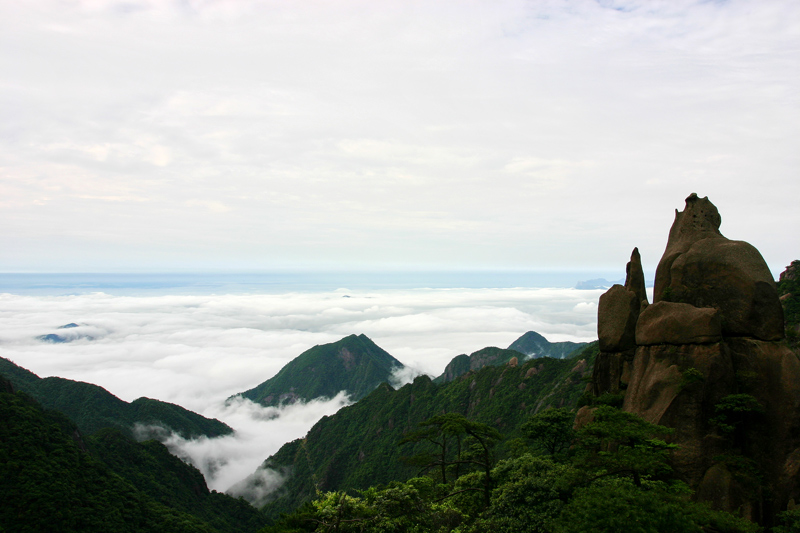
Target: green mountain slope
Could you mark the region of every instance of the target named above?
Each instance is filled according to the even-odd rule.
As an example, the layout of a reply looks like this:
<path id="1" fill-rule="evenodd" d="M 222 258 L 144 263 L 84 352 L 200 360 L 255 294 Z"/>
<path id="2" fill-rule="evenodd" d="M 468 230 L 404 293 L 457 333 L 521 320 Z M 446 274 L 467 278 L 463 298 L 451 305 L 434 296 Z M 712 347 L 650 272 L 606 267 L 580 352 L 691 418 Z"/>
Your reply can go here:
<path id="1" fill-rule="evenodd" d="M 166 426 L 188 438 L 202 436 L 214 437 L 229 434 L 233 431 L 229 426 L 215 419 L 209 419 L 171 403 L 145 398 L 140 398 L 131 403 L 125 402 L 98 385 L 55 377 L 42 378 L 6 359 L 0 357 L 0 375 L 5 376 L 15 388 L 29 394 L 46 408 L 60 411 L 77 424 L 81 431 L 88 435 L 104 428 L 116 428 L 132 436 L 135 424 L 156 425 Z"/>
<path id="2" fill-rule="evenodd" d="M 452 359 L 445 368 L 443 374 L 434 379 L 434 383 L 446 383 L 452 381 L 457 377 L 462 375 L 470 371 L 475 371 L 487 366 L 498 366 L 506 364 L 516 357 L 518 361 L 525 359 L 524 354 L 515 350 L 506 350 L 494 347 L 487 347 L 468 355 L 462 354 Z"/>
<path id="3" fill-rule="evenodd" d="M 530 415 L 549 406 L 574 406 L 587 384 L 581 379 L 590 376 L 597 346 L 594 342 L 573 359 L 561 360 L 547 358 L 532 360 L 520 365 L 487 366 L 475 372 L 469 372 L 448 383 L 437 385 L 426 376 L 418 377 L 414 382 L 396 390 L 384 384 L 357 403 L 319 421 L 304 438 L 286 444 L 275 454 L 266 460 L 263 466 L 290 474 L 274 500 L 263 509 L 271 517 L 294 509 L 321 491 L 359 489 L 396 480 L 405 480 L 417 473 L 416 469 L 404 465 L 399 457 L 415 454 L 415 445 L 410 444 L 400 448 L 397 444 L 404 435 L 435 414 L 447 412 L 460 413 L 472 420 L 493 425 L 507 437 L 499 446 L 500 453 L 508 449 L 510 439 L 520 436 L 519 427 Z"/>
<path id="4" fill-rule="evenodd" d="M 238 395 L 264 405 L 277 405 L 285 402 L 292 403 L 298 400 L 309 400 L 320 397 L 333 397 L 342 390 L 346 390 L 353 400 L 359 400 L 372 391 L 381 383 L 388 381 L 394 370 L 404 368 L 401 363 L 363 334 L 348 336 L 334 343 L 315 346 L 301 354 L 286 365 L 273 377 L 254 388 Z"/>
<path id="5" fill-rule="evenodd" d="M 221 533 L 255 532 L 266 523 L 266 517 L 246 502 L 215 491 L 209 491 L 202 474 L 195 467 L 185 463 L 169 452 L 166 446 L 154 440 L 137 443 L 115 429 L 104 429 L 85 439 L 88 448 L 92 454 L 131 485 L 160 504 L 192 515 L 208 524 Z"/>
<path id="6" fill-rule="evenodd" d="M 88 452 L 76 427 L 60 413 L 43 410 L 31 397 L 19 392 L 9 392 L 8 382 L 0 377 L 0 456 L 0 493 L 2 497 L 0 508 L 0 531 L 31 532 L 47 531 L 72 532 L 212 532 L 216 530 L 195 517 L 158 503 L 126 482 Z"/>
<path id="7" fill-rule="evenodd" d="M 574 352 L 586 346 L 589 343 L 561 342 L 549 342 L 545 337 L 538 333 L 533 331 L 528 331 L 510 345 L 508 349 L 518 351 L 531 358 L 550 357 L 559 359 L 567 357 Z"/>

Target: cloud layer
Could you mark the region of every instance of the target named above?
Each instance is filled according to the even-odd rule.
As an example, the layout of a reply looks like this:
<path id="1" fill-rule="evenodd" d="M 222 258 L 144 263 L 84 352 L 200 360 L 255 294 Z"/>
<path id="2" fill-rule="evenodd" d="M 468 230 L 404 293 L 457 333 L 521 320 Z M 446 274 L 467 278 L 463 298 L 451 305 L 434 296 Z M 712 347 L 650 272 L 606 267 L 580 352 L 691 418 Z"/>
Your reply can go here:
<path id="1" fill-rule="evenodd" d="M 253 387 L 274 375 L 282 366 L 313 345 L 331 342 L 354 333 L 364 333 L 408 367 L 394 376 L 392 385 L 399 386 L 421 373 L 439 375 L 452 357 L 488 346 L 506 347 L 529 329 L 538 331 L 551 340 L 592 341 L 596 336 L 596 301 L 602 291 L 582 291 L 571 289 L 416 289 L 412 290 L 340 291 L 305 293 L 209 295 L 115 296 L 102 293 L 64 296 L 32 296 L 0 294 L 0 346 L 3 356 L 43 377 L 54 375 L 98 384 L 126 401 L 145 396 L 175 403 L 207 416 L 223 420 L 236 430 L 234 435 L 216 439 L 184 440 L 160 428 L 140 427 L 140 437 L 162 439 L 176 455 L 186 458 L 203 472 L 211 489 L 226 490 L 253 473 L 256 477 L 232 490 L 252 501 L 262 501 L 288 472 L 254 471 L 285 442 L 302 437 L 321 416 L 331 414 L 348 402 L 346 395 L 280 408 L 265 408 L 239 398 L 226 402 L 227 397 Z M 47 343 L 36 338 L 51 333 L 71 335 L 69 343 Z M 60 328 L 73 322 L 78 327 Z"/>
<path id="2" fill-rule="evenodd" d="M 452 357 L 491 345 L 506 347 L 524 332 L 535 329 L 551 340 L 593 340 L 596 336 L 596 301 L 601 291 L 582 291 L 571 289 L 419 289 L 374 291 L 338 291 L 314 293 L 205 295 L 117 296 L 101 293 L 64 296 L 0 295 L 0 339 L 4 356 L 42 376 L 55 375 L 99 384 L 127 401 L 146 396 L 177 403 L 201 413 L 233 394 L 246 390 L 273 376 L 288 361 L 317 344 L 333 342 L 347 335 L 364 333 L 413 370 L 438 375 Z M 36 337 L 52 333 L 76 336 L 71 342 L 55 344 L 40 341 Z M 79 327 L 59 329 L 73 322 Z"/>
<path id="3" fill-rule="evenodd" d="M 0 204 L 6 219 L 0 230 L 2 271 L 204 269 L 261 269 L 284 265 L 541 267 L 620 264 L 637 245 L 647 266 L 658 262 L 673 212 L 691 191 L 710 196 L 723 213 L 725 235 L 757 245 L 776 273 L 794 258 L 798 236 L 774 228 L 800 226 L 794 199 L 799 197 L 797 127 L 800 120 L 799 5 L 795 0 L 669 1 L 626 0 L 379 2 L 190 1 L 38 0 L 0 4 L 0 111 Z"/>

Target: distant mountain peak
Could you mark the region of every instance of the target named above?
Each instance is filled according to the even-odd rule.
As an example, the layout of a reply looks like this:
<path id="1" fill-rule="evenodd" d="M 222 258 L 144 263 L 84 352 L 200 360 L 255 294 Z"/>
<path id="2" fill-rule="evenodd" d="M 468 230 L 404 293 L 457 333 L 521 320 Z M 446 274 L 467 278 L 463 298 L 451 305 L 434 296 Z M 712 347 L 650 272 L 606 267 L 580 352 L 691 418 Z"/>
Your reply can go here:
<path id="1" fill-rule="evenodd" d="M 282 403 L 293 403 L 297 401 L 307 401 L 320 397 L 330 398 L 344 390 L 355 400 L 362 398 L 382 383 L 388 381 L 395 371 L 404 368 L 403 364 L 373 342 L 370 338 L 363 334 L 352 334 L 335 342 L 316 346 L 304 352 L 284 366 L 276 375 L 254 388 L 237 395 L 265 405 L 278 405 Z"/>
<path id="2" fill-rule="evenodd" d="M 550 357 L 558 359 L 562 359 L 567 357 L 572 353 L 588 344 L 589 343 L 567 341 L 561 342 L 550 342 L 542 335 L 534 331 L 528 331 L 511 344 L 507 349 L 519 351 L 529 358 Z"/>

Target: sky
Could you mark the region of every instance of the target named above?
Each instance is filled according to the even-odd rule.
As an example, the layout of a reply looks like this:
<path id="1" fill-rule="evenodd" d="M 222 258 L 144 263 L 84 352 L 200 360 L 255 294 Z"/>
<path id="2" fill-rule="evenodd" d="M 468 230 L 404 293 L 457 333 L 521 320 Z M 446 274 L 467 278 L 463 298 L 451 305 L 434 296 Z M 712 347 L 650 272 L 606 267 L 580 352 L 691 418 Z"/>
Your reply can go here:
<path id="1" fill-rule="evenodd" d="M 800 4 L 794 0 L 392 1 L 33 0 L 0 3 L 0 272 L 269 271 L 283 269 L 508 269 L 623 268 L 634 246 L 640 247 L 646 271 L 652 271 L 663 252 L 674 214 L 691 192 L 710 198 L 721 211 L 723 235 L 756 245 L 776 275 L 799 254 L 800 184 Z"/>
<path id="2" fill-rule="evenodd" d="M 230 424 L 236 434 L 218 439 L 187 440 L 167 431 L 144 428 L 142 438 L 157 436 L 178 456 L 188 459 L 203 472 L 211 489 L 227 490 L 252 474 L 268 489 L 274 489 L 285 477 L 285 473 L 256 469 L 286 442 L 302 437 L 322 415 L 331 415 L 350 401 L 345 395 L 282 408 L 265 408 L 248 401 L 225 402 L 231 396 L 250 389 L 275 375 L 289 361 L 314 345 L 333 342 L 352 334 L 365 334 L 407 367 L 391 380 L 395 388 L 423 373 L 437 377 L 453 357 L 489 346 L 505 348 L 527 331 L 538 331 L 551 341 L 591 341 L 596 339 L 597 300 L 603 291 L 557 288 L 336 290 L 320 292 L 284 292 L 269 294 L 198 294 L 120 295 L 99 292 L 53 295 L 0 294 L 0 355 L 42 377 L 55 376 L 97 384 L 127 402 L 143 396 L 170 402 Z M 254 499 L 265 496 L 252 490 L 254 483 L 246 483 L 233 492 Z M 39 335 L 58 334 L 71 342 L 57 343 L 42 342 Z"/>

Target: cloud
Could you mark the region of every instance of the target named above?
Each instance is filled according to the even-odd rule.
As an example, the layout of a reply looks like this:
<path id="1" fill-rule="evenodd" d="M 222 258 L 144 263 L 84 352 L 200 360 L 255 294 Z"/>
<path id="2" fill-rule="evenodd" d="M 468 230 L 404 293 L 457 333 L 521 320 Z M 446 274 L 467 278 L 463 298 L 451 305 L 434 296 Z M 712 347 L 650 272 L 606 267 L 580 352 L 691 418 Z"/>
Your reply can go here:
<path id="1" fill-rule="evenodd" d="M 129 402 L 142 396 L 173 402 L 203 414 L 230 395 L 252 388 L 277 373 L 289 361 L 314 345 L 334 342 L 347 335 L 364 333 L 411 369 L 400 381 L 411 379 L 414 371 L 437 376 L 453 356 L 492 345 L 504 348 L 528 330 L 538 331 L 552 341 L 587 341 L 596 338 L 596 314 L 590 309 L 600 292 L 568 289 L 398 289 L 377 291 L 301 292 L 278 294 L 219 294 L 120 296 L 100 293 L 60 296 L 0 295 L 0 341 L 4 356 L 42 376 L 53 375 L 96 383 Z M 59 344 L 42 343 L 36 337 L 47 334 L 93 336 Z M 58 329 L 69 323 L 79 324 L 76 328 Z"/>
<path id="2" fill-rule="evenodd" d="M 311 264 L 552 267 L 623 262 L 635 244 L 650 265 L 659 258 L 673 211 L 691 191 L 710 196 L 723 214 L 726 235 L 754 243 L 775 269 L 790 263 L 794 246 L 772 228 L 798 224 L 795 135 L 800 85 L 796 64 L 798 4 L 792 0 L 711 2 L 367 2 L 63 2 L 43 0 L 0 4 L 6 70 L 0 89 L 0 108 L 7 110 L 0 133 L 0 197 L 8 222 L 0 230 L 3 270 L 42 270 L 53 264 L 68 270 L 250 268 Z"/>
<path id="3" fill-rule="evenodd" d="M 506 347 L 528 330 L 538 331 L 551 340 L 587 341 L 596 338 L 596 300 L 601 291 L 521 289 L 430 289 L 342 290 L 264 294 L 162 294 L 156 290 L 148 296 L 117 296 L 100 292 L 59 296 L 0 294 L 0 346 L 5 357 L 43 377 L 54 375 L 97 384 L 128 402 L 143 396 L 176 403 L 201 414 L 224 421 L 236 431 L 233 435 L 212 439 L 185 439 L 162 427 L 142 426 L 135 428 L 140 439 L 155 438 L 165 443 L 173 453 L 199 468 L 212 489 L 235 493 L 255 502 L 262 502 L 291 473 L 256 469 L 287 441 L 302 437 L 320 417 L 332 414 L 350 402 L 343 393 L 336 397 L 277 407 L 264 407 L 231 395 L 250 389 L 276 374 L 286 363 L 314 345 L 333 342 L 351 334 L 364 333 L 407 366 L 394 372 L 389 382 L 396 389 L 422 373 L 437 377 L 454 356 L 490 346 Z M 36 339 L 43 334 L 72 335 L 72 342 L 51 344 Z"/>
<path id="4" fill-rule="evenodd" d="M 151 426 L 141 426 L 137 427 L 138 437 L 155 438 L 165 444 L 173 454 L 198 468 L 202 473 L 211 489 L 228 492 L 236 496 L 242 496 L 252 503 L 263 502 L 288 476 L 289 472 L 266 469 L 261 466 L 265 459 L 276 452 L 284 443 L 303 437 L 322 416 L 331 415 L 351 402 L 344 392 L 331 399 L 323 398 L 277 407 L 265 407 L 239 397 L 214 406 L 211 410 L 215 417 L 224 421 L 236 430 L 233 435 L 213 438 L 186 439 L 163 428 Z"/>
<path id="5" fill-rule="evenodd" d="M 234 497 L 242 497 L 255 507 L 260 508 L 269 502 L 274 496 L 291 474 L 291 468 L 275 469 L 271 469 L 261 464 L 256 471 L 229 488 L 226 493 Z"/>
<path id="6" fill-rule="evenodd" d="M 412 382 L 417 377 L 425 373 L 411 366 L 396 367 L 389 379 L 389 383 L 393 388 L 398 389 L 404 385 Z"/>

